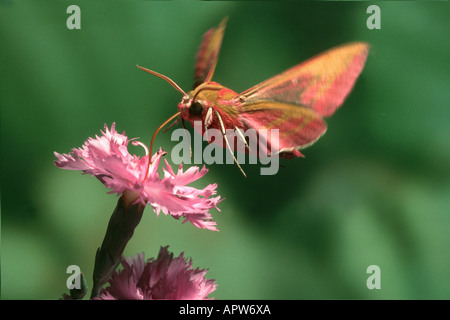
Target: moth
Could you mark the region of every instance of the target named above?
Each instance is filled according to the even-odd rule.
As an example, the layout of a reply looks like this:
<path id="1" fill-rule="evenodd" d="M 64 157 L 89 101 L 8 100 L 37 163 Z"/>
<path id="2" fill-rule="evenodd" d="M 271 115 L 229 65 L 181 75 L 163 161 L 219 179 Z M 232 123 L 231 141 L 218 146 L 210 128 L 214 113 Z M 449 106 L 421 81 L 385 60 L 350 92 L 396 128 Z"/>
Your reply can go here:
<path id="1" fill-rule="evenodd" d="M 236 151 L 231 147 L 225 131 L 233 129 L 241 139 L 245 140 L 243 133 L 250 128 L 260 132 L 257 139 L 264 139 L 270 152 L 272 142 L 268 133 L 272 129 L 279 129 L 279 140 L 273 152 L 277 152 L 280 158 L 304 157 L 300 150 L 312 145 L 326 132 L 327 128 L 324 118 L 331 116 L 342 104 L 353 87 L 365 64 L 369 50 L 369 44 L 362 42 L 350 43 L 333 48 L 289 69 L 242 92 L 238 93 L 212 80 L 227 22 L 226 16 L 217 27 L 212 28 L 205 33 L 196 58 L 195 72 L 193 90 L 186 93 L 170 78 L 152 70 L 139 66 L 140 69 L 165 80 L 183 95 L 177 112 L 159 127 L 152 138 L 151 146 L 158 131 L 174 119 L 188 122 L 202 121 L 202 135 L 210 128 L 221 130 L 224 140 L 224 144 L 232 154 Z M 244 172 L 233 155 L 235 162 L 245 176 Z"/>

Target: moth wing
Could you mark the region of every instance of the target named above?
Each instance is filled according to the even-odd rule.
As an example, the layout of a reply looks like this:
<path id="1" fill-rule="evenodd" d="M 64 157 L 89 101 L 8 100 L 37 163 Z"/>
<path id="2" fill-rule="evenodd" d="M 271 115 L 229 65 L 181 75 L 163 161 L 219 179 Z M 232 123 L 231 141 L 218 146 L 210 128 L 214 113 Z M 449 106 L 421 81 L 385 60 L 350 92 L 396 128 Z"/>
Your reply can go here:
<path id="1" fill-rule="evenodd" d="M 368 44 L 361 42 L 357 42 L 340 46 L 329 50 L 289 69 L 284 72 L 265 81 L 247 90 L 240 94 L 240 101 L 245 104 L 261 100 L 276 101 L 308 107 L 324 117 L 331 116 L 342 103 L 352 88 L 356 80 L 363 68 L 368 54 L 369 48 Z"/>
<path id="2" fill-rule="evenodd" d="M 193 87 L 194 89 L 203 82 L 210 81 L 213 75 L 216 65 L 228 17 L 225 17 L 221 22 L 218 27 L 212 28 L 210 29 L 204 34 L 203 39 L 197 54 Z"/>
<path id="3" fill-rule="evenodd" d="M 249 129 L 255 129 L 258 133 L 259 143 L 267 143 L 270 153 L 279 151 L 280 157 L 287 158 L 302 156 L 299 150 L 307 147 L 311 145 L 321 137 L 326 131 L 327 127 L 325 122 L 320 115 L 310 108 L 279 102 L 262 100 L 245 104 L 239 114 L 239 120 Z M 271 139 L 273 129 L 278 129 L 278 143 Z"/>

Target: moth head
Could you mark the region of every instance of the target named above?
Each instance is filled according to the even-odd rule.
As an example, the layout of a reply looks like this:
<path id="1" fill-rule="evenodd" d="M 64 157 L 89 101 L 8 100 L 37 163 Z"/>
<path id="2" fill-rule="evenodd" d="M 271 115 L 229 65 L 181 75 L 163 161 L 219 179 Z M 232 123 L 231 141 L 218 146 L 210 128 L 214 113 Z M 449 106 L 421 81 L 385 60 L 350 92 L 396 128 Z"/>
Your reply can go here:
<path id="1" fill-rule="evenodd" d="M 202 102 L 196 99 L 195 96 L 192 91 L 184 96 L 183 96 L 183 97 L 181 101 L 178 105 L 178 109 L 181 113 L 182 117 L 187 120 L 200 119 L 202 115 L 204 110 L 204 106 Z"/>
<path id="2" fill-rule="evenodd" d="M 199 101 L 193 100 L 189 108 L 189 113 L 190 115 L 195 117 L 199 117 L 202 115 L 204 108 L 204 107 Z"/>

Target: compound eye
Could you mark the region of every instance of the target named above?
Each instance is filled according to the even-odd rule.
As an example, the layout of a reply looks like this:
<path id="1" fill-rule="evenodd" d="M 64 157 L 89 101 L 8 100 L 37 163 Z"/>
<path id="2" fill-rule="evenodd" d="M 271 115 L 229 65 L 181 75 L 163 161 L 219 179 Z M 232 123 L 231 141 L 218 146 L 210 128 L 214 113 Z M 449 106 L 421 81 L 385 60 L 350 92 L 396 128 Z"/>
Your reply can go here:
<path id="1" fill-rule="evenodd" d="M 197 101 L 193 101 L 190 107 L 189 108 L 189 114 L 195 116 L 201 116 L 203 112 L 203 108 L 202 104 Z"/>

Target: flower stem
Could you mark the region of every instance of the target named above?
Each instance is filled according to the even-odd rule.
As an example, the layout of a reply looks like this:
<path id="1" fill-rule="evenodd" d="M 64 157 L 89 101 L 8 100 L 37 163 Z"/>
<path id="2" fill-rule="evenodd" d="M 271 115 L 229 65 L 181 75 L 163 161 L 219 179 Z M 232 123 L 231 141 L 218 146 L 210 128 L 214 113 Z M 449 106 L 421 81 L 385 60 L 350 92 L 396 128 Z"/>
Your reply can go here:
<path id="1" fill-rule="evenodd" d="M 122 255 L 127 243 L 131 238 L 142 217 L 145 206 L 139 203 L 133 204 L 134 200 L 130 200 L 130 195 L 126 191 L 119 199 L 116 207 L 110 219 L 102 245 L 97 251 L 95 261 L 93 276 L 93 286 L 91 294 L 91 299 L 97 296 L 102 288 L 109 280 L 111 276 L 121 261 Z"/>

